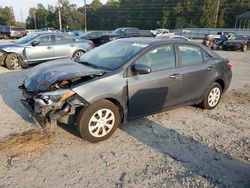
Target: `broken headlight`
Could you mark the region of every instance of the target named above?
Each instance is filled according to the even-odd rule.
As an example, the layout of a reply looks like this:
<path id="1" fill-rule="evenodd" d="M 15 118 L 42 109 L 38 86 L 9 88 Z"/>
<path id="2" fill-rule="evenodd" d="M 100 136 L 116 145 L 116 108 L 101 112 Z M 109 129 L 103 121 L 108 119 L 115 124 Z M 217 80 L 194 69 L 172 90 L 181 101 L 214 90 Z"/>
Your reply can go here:
<path id="1" fill-rule="evenodd" d="M 57 90 L 57 91 L 41 93 L 37 96 L 36 97 L 36 98 L 41 99 L 42 99 L 48 104 L 52 103 L 56 103 L 64 101 L 68 98 L 75 94 L 72 90 L 66 89 L 60 89 L 62 90 Z"/>

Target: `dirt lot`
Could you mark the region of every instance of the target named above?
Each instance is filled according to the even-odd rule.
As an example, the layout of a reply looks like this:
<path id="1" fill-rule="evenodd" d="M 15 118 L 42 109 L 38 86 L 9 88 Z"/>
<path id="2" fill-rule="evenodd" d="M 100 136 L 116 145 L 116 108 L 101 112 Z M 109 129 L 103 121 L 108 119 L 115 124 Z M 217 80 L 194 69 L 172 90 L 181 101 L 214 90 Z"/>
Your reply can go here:
<path id="1" fill-rule="evenodd" d="M 226 52 L 218 51 L 220 55 L 229 58 L 233 65 L 234 76 L 229 91 L 224 95 L 220 104 L 215 110 L 209 111 L 191 107 L 182 108 L 136 120 L 121 126 L 109 140 L 96 144 L 91 144 L 79 138 L 73 126 L 60 125 L 47 133 L 42 133 L 35 125 L 26 109 L 20 103 L 21 94 L 17 88 L 24 78 L 28 70 L 16 71 L 10 71 L 0 66 L 0 173 L 0 187 L 125 187 L 250 187 L 250 61 L 250 50 L 246 53 L 238 52 Z"/>

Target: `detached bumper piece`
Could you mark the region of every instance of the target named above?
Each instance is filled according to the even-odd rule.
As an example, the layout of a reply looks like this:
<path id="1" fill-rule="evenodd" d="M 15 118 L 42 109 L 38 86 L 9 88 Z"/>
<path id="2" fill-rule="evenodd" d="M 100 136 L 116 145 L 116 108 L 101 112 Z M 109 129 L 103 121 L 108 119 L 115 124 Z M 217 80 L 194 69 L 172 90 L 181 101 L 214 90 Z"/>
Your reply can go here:
<path id="1" fill-rule="evenodd" d="M 43 117 L 34 111 L 34 107 L 32 107 L 30 103 L 23 99 L 20 100 L 23 105 L 26 109 L 28 109 L 32 116 L 35 121 L 43 128 L 45 128 L 47 123 L 46 119 L 47 118 Z"/>

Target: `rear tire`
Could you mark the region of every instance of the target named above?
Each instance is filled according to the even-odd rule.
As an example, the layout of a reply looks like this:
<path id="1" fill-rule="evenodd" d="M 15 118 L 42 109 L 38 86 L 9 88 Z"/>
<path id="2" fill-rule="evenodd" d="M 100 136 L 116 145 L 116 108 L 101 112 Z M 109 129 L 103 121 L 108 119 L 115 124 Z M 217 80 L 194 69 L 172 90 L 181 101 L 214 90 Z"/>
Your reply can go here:
<path id="1" fill-rule="evenodd" d="M 201 106 L 202 108 L 210 110 L 216 108 L 220 101 L 222 92 L 222 88 L 220 84 L 215 82 L 214 83 L 210 85 L 206 92 L 202 103 L 201 102 Z"/>
<path id="2" fill-rule="evenodd" d="M 107 100 L 103 100 L 95 103 L 86 108 L 82 109 L 77 116 L 76 123 L 76 127 L 78 131 L 82 138 L 88 141 L 93 143 L 102 141 L 108 139 L 115 131 L 120 123 L 121 119 L 120 116 L 119 109 L 116 105 L 111 102 Z"/>
<path id="3" fill-rule="evenodd" d="M 9 39 L 8 35 L 6 34 L 2 37 L 5 39 Z"/>
<path id="4" fill-rule="evenodd" d="M 9 54 L 8 54 L 5 60 L 5 64 L 8 69 L 13 70 L 18 70 L 22 69 L 22 67 L 19 63 L 19 61 L 22 61 L 22 58 L 20 57 L 21 56 L 15 53 L 11 53 Z"/>
<path id="5" fill-rule="evenodd" d="M 82 50 L 80 50 L 76 51 L 73 55 L 73 59 L 75 59 L 79 58 L 84 54 L 86 53 Z"/>
<path id="6" fill-rule="evenodd" d="M 242 47 L 241 51 L 244 52 L 248 51 L 247 50 L 247 45 L 245 43 Z"/>

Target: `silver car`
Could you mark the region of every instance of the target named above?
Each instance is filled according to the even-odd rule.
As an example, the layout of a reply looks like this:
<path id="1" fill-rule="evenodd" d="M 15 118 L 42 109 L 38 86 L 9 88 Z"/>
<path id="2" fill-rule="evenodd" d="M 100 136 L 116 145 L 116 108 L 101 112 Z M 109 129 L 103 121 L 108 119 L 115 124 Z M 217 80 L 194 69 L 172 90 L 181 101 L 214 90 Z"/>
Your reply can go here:
<path id="1" fill-rule="evenodd" d="M 88 40 L 78 38 L 62 33 L 34 33 L 12 42 L 6 43 L 0 43 L 0 65 L 5 65 L 8 69 L 15 70 L 27 67 L 30 64 L 44 62 L 50 60 L 58 59 L 67 57 L 78 58 L 86 52 L 92 49 L 94 46 L 93 42 Z"/>

